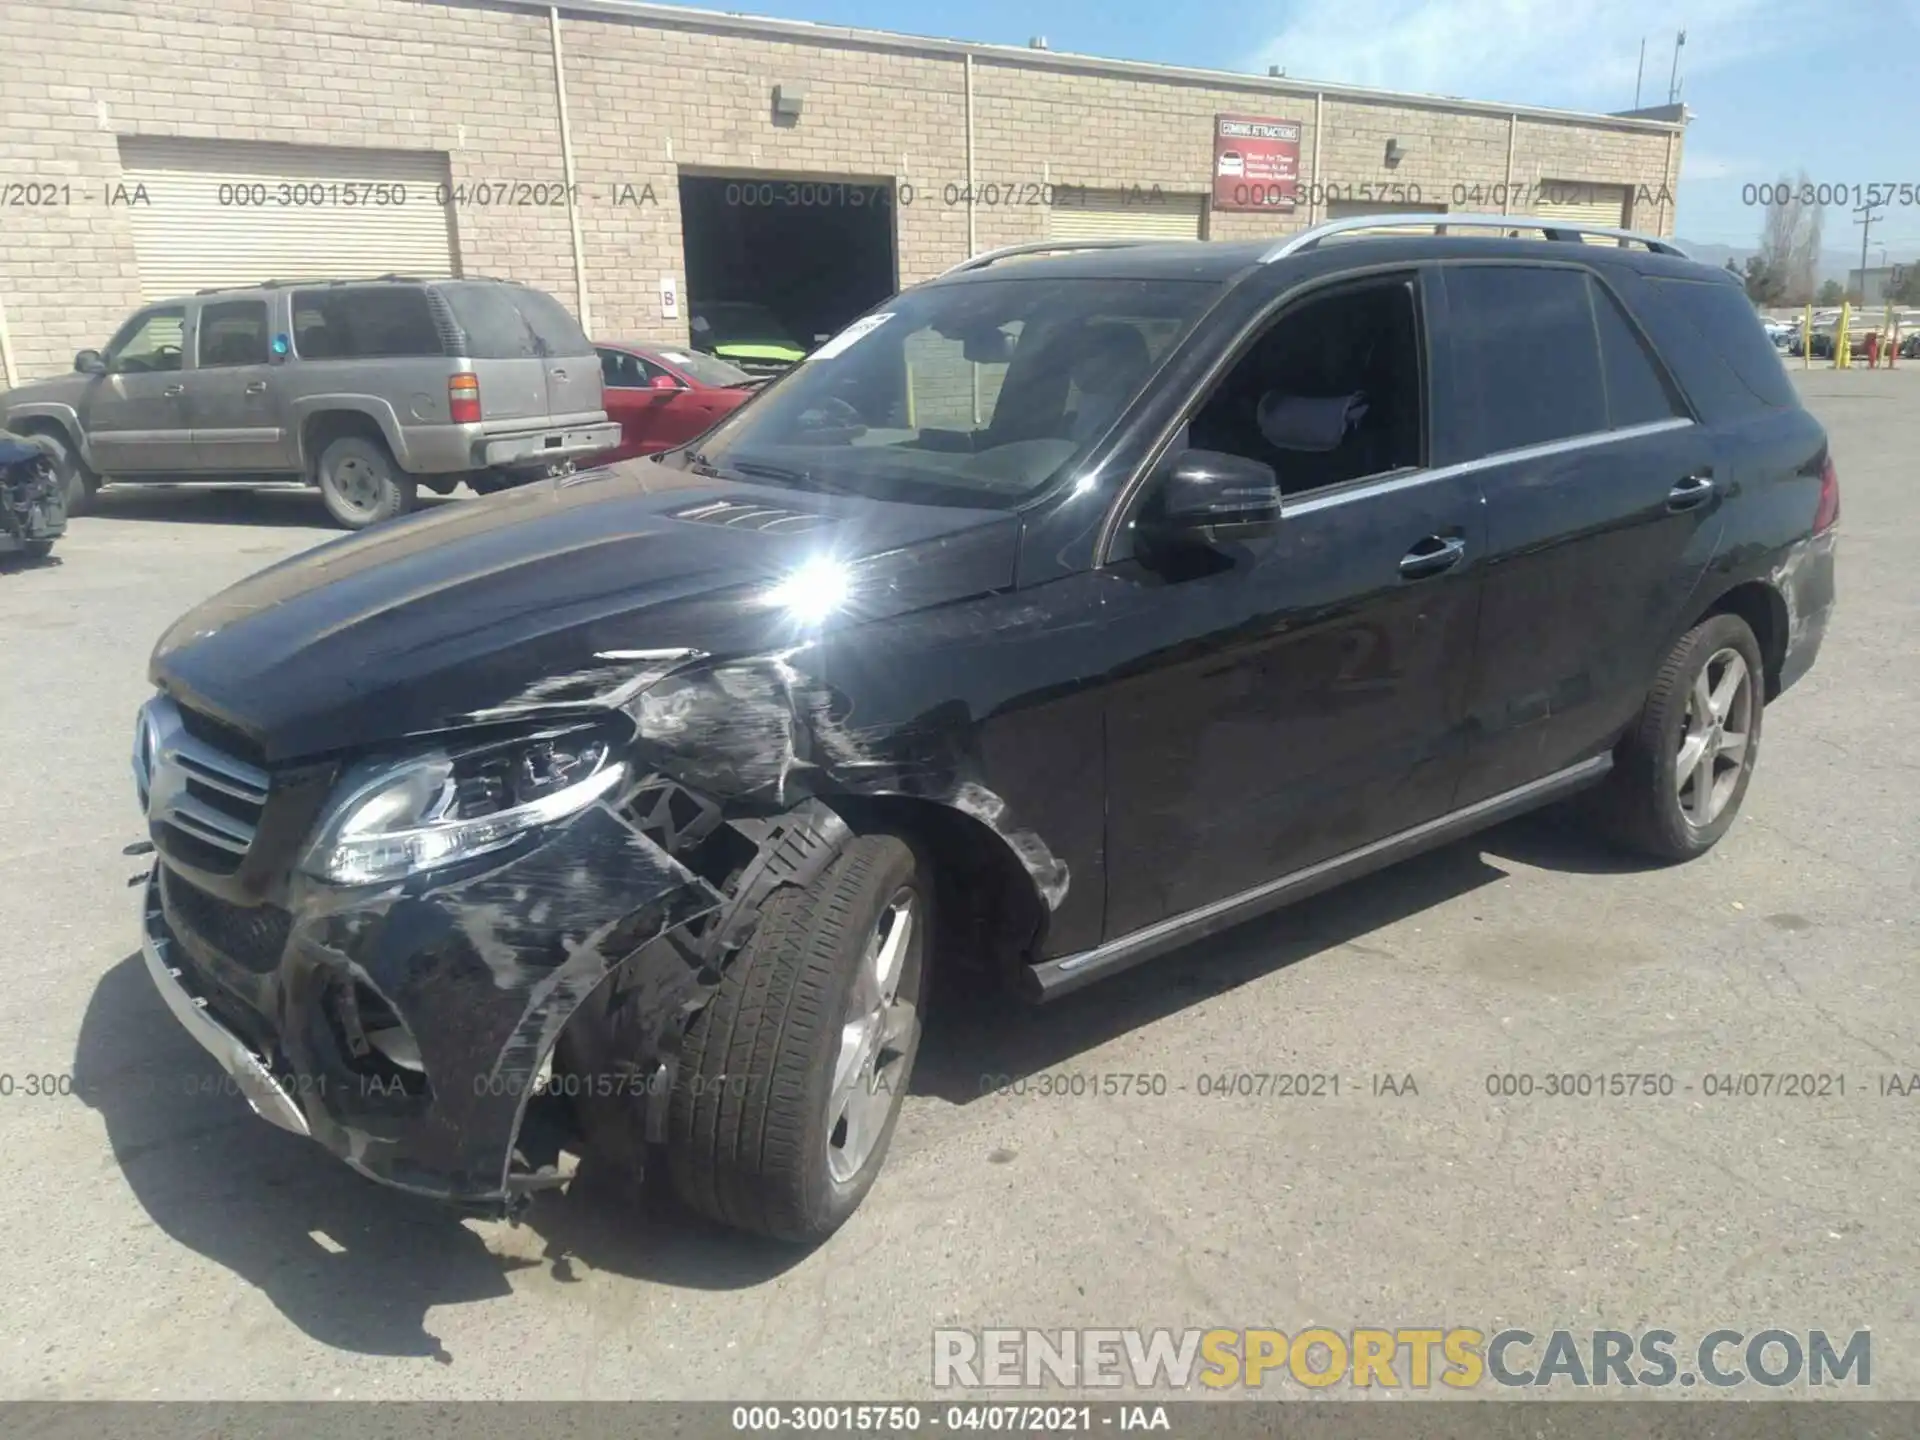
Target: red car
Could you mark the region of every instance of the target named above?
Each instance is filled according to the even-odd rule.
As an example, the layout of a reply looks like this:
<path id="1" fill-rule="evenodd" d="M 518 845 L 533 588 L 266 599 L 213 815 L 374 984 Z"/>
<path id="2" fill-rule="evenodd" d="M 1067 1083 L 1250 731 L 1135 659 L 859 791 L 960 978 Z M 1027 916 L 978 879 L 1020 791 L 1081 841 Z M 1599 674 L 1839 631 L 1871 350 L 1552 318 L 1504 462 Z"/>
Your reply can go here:
<path id="1" fill-rule="evenodd" d="M 622 428 L 618 447 L 595 458 L 598 464 L 673 448 L 697 437 L 745 401 L 766 381 L 711 355 L 676 348 L 595 343 L 603 374 L 605 411 Z"/>

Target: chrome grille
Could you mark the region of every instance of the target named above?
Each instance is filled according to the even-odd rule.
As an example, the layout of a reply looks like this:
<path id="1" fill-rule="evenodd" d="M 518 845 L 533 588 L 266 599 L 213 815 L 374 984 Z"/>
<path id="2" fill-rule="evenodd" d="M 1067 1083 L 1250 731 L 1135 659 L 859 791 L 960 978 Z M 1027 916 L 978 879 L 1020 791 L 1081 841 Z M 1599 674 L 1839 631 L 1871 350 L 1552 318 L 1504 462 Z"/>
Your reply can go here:
<path id="1" fill-rule="evenodd" d="M 158 831 L 169 829 L 226 856 L 230 868 L 249 851 L 269 792 L 270 778 L 265 770 L 235 757 L 190 733 L 180 707 L 164 694 L 151 700 L 139 711 L 132 763 L 138 796 L 151 826 Z"/>

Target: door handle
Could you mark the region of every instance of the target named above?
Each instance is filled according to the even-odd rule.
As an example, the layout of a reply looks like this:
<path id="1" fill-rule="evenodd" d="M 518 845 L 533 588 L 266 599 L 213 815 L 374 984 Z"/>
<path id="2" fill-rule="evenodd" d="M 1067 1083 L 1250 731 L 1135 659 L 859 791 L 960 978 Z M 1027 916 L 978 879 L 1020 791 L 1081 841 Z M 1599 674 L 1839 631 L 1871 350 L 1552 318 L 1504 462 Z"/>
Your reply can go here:
<path id="1" fill-rule="evenodd" d="M 1465 543 L 1463 538 L 1434 535 L 1417 542 L 1399 562 L 1400 575 L 1406 579 L 1424 579 L 1452 569 L 1464 557 Z"/>
<path id="2" fill-rule="evenodd" d="M 184 393 L 184 385 L 180 383 L 175 383 L 164 388 L 162 393 L 164 397 L 176 397 Z"/>
<path id="3" fill-rule="evenodd" d="M 568 373 L 565 369 L 559 368 L 555 368 L 550 371 L 553 378 L 564 380 L 568 378 Z"/>
<path id="4" fill-rule="evenodd" d="M 257 380 L 248 384 L 245 388 L 245 394 L 252 395 L 264 393 L 267 388 L 267 383 L 263 380 Z"/>
<path id="5" fill-rule="evenodd" d="M 1685 477 L 1670 490 L 1667 501 L 1668 510 L 1677 512 L 1693 508 L 1704 502 L 1715 492 L 1715 482 L 1710 472 L 1699 472 Z"/>

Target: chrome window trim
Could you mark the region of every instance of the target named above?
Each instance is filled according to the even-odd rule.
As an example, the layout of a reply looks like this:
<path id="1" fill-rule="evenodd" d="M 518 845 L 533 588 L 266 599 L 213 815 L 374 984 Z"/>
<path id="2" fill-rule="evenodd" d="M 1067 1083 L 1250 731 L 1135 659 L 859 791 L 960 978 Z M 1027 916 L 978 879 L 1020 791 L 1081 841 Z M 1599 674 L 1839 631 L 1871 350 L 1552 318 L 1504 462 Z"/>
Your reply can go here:
<path id="1" fill-rule="evenodd" d="M 1313 512 L 1353 500 L 1365 499 L 1437 480 L 1449 479 L 1502 465 L 1525 462 L 1596 448 L 1615 441 L 1643 437 L 1696 426 L 1696 421 L 1686 417 L 1673 418 L 1510 449 L 1432 469 L 1390 472 L 1378 477 L 1362 477 L 1342 485 L 1307 493 L 1294 503 L 1282 502 L 1282 519 Z"/>

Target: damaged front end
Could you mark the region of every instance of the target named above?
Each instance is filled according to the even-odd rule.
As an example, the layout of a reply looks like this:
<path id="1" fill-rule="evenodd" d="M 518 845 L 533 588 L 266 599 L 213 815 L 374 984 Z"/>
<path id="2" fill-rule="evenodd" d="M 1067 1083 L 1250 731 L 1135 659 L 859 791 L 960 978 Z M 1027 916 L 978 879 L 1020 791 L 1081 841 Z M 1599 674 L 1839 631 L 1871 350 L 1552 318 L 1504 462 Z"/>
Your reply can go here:
<path id="1" fill-rule="evenodd" d="M 0 554 L 22 551 L 43 556 L 66 530 L 67 514 L 65 495 L 51 451 L 30 437 L 0 434 Z"/>
<path id="2" fill-rule="evenodd" d="M 311 1136 L 369 1178 L 489 1214 L 511 1214 L 531 1192 L 559 1183 L 556 1126 L 530 1124 L 531 1112 L 626 1135 L 633 1158 L 664 1129 L 679 1035 L 716 987 L 728 956 L 751 934 L 760 902 L 783 883 L 808 884 L 850 836 L 833 811 L 814 800 L 775 817 L 725 819 L 718 804 L 644 765 L 620 715 L 483 731 L 376 763 L 267 768 L 246 754 L 242 738 L 162 695 L 142 710 L 133 768 L 158 858 L 143 892 L 143 951 L 156 985 L 193 1036 L 225 1065 L 257 1112 L 285 1128 Z"/>

